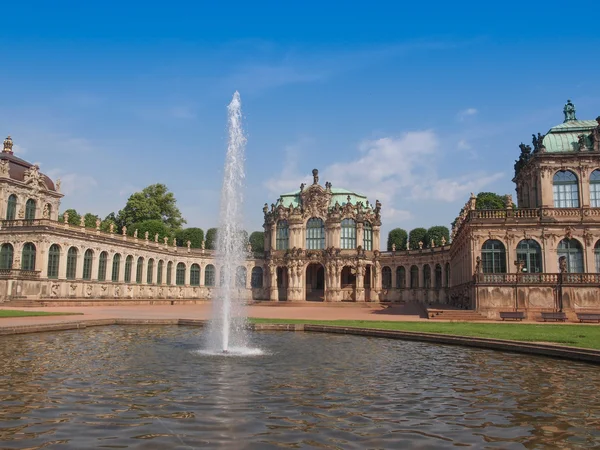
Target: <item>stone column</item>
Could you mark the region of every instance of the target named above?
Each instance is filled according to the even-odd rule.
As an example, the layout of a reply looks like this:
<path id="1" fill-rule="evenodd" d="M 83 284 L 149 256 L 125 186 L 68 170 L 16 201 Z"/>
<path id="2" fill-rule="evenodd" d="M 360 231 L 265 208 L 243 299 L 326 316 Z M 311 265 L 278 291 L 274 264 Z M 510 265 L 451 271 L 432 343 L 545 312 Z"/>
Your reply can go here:
<path id="1" fill-rule="evenodd" d="M 276 248 L 276 223 L 272 223 L 270 227 L 270 248 L 271 250 L 275 250 Z"/>
<path id="2" fill-rule="evenodd" d="M 91 280 L 98 280 L 99 258 L 101 251 L 94 250 L 93 252 L 91 270 Z M 66 269 L 66 259 L 65 261 L 65 271 Z M 61 278 L 60 273 L 60 269 L 59 272 L 59 278 Z M 62 259 L 61 257 L 61 261 L 62 263 Z"/>
<path id="3" fill-rule="evenodd" d="M 40 270 L 40 279 L 47 279 L 47 259 L 49 244 L 44 244 L 40 243 L 36 247 L 36 270 Z M 13 269 L 18 269 L 21 267 L 15 267 L 14 262 L 18 256 L 21 261 L 22 253 L 22 244 L 20 248 L 13 243 L 14 254 L 13 257 Z"/>
<path id="4" fill-rule="evenodd" d="M 269 289 L 270 293 L 269 297 L 270 301 L 279 301 L 278 295 L 277 278 L 277 266 L 274 264 L 269 264 Z"/>
<path id="5" fill-rule="evenodd" d="M 252 267 L 246 267 L 246 281 L 245 285 L 246 289 L 251 290 L 252 288 L 251 282 L 252 274 Z"/>
<path id="6" fill-rule="evenodd" d="M 205 285 L 205 272 L 207 264 L 200 262 L 199 264 L 198 262 L 200 269 L 200 276 L 199 285 L 202 287 L 206 286 Z"/>
<path id="7" fill-rule="evenodd" d="M 142 268 L 142 272 L 141 283 L 139 284 L 147 284 L 147 279 L 148 259 L 150 258 L 146 258 L 146 256 L 143 261 Z M 136 276 L 137 274 L 137 265 L 136 267 Z"/>
<path id="8" fill-rule="evenodd" d="M 121 255 L 121 259 L 119 269 L 119 282 L 124 282 L 125 278 L 125 268 L 127 255 L 126 253 L 122 253 Z"/>
<path id="9" fill-rule="evenodd" d="M 542 177 L 540 178 L 541 198 L 541 206 L 543 207 L 554 208 L 553 189 L 553 178 L 555 170 L 544 172 L 542 168 Z M 555 169 L 558 170 L 558 168 Z"/>
<path id="10" fill-rule="evenodd" d="M 364 279 L 365 269 L 363 265 L 359 264 L 356 271 L 356 287 L 355 298 L 356 302 L 364 302 L 365 300 Z"/>
<path id="11" fill-rule="evenodd" d="M 83 265 L 85 252 L 85 248 L 82 247 L 81 249 L 78 249 L 76 267 L 75 279 L 80 280 L 83 278 Z"/>
<path id="12" fill-rule="evenodd" d="M 185 276 L 184 286 L 189 286 L 191 283 L 191 265 L 188 261 L 185 266 L 186 267 Z"/>
<path id="13" fill-rule="evenodd" d="M 157 259 L 155 258 L 153 266 L 153 272 L 152 276 L 153 284 L 157 285 L 158 279 L 158 267 L 159 259 Z"/>

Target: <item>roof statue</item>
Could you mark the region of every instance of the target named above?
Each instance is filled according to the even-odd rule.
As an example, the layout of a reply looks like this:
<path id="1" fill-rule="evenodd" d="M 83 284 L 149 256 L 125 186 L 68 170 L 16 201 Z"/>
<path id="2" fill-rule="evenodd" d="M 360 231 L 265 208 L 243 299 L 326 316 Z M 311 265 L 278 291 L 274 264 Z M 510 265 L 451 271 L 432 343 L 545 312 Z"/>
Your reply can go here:
<path id="1" fill-rule="evenodd" d="M 7 136 L 3 143 L 3 152 L 12 154 L 13 152 L 12 150 L 13 146 L 13 142 L 11 138 L 11 136 Z"/>
<path id="2" fill-rule="evenodd" d="M 312 173 L 313 175 L 313 183 L 314 185 L 318 184 L 319 180 L 318 173 L 318 169 L 313 169 Z"/>
<path id="3" fill-rule="evenodd" d="M 577 120 L 575 114 L 575 107 L 571 100 L 568 100 L 563 109 L 563 112 L 565 117 L 564 122 L 572 121 Z"/>

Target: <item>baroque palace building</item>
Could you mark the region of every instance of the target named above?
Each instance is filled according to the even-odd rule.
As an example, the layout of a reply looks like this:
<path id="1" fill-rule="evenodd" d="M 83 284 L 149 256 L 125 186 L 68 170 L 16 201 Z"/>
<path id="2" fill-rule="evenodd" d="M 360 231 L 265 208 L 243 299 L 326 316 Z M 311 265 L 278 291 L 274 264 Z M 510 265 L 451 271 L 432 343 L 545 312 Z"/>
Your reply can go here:
<path id="1" fill-rule="evenodd" d="M 562 310 L 570 312 L 600 309 L 600 117 L 595 120 L 576 120 L 574 106 L 569 100 L 564 108 L 564 122 L 550 129 L 545 135 L 533 135 L 533 147 L 523 144 L 515 166 L 516 206 L 508 195 L 504 210 L 477 210 L 473 194 L 463 208 L 452 229 L 452 241 L 436 248 L 420 242 L 419 248 L 380 252 L 381 202 L 370 203 L 366 197 L 355 192 L 319 183 L 318 170 L 313 170 L 313 183 L 292 193 L 281 195 L 275 204 L 264 204 L 265 255 L 248 254 L 244 265 L 237 268 L 236 279 L 239 295 L 249 301 L 403 302 L 444 303 L 475 310 L 490 317 L 498 317 L 499 312 L 518 309 L 532 315 L 540 311 Z M 146 235 L 142 237 L 100 231 L 100 223 L 93 229 L 58 221 L 60 187 L 33 165 L 13 155 L 10 136 L 0 154 L 0 273 L 0 302 L 49 304 L 166 303 L 206 301 L 218 297 L 219 284 L 226 275 L 220 271 L 214 251 L 177 246 L 173 242 Z"/>

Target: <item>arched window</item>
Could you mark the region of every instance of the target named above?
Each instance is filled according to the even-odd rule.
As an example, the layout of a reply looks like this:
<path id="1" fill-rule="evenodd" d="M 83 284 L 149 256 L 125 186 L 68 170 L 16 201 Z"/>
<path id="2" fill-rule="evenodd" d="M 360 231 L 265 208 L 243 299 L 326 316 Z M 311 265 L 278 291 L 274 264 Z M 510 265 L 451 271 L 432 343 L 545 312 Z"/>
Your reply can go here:
<path id="1" fill-rule="evenodd" d="M 205 269 L 205 276 L 204 285 L 207 286 L 214 286 L 215 284 L 215 269 L 213 265 L 212 264 L 208 264 Z"/>
<path id="2" fill-rule="evenodd" d="M 342 220 L 341 225 L 341 249 L 356 249 L 356 223 L 352 218 L 347 218 Z"/>
<path id="3" fill-rule="evenodd" d="M 25 214 L 25 220 L 31 220 L 35 219 L 36 209 L 36 201 L 32 199 L 28 199 L 26 203 Z"/>
<path id="4" fill-rule="evenodd" d="M 289 226 L 287 220 L 278 220 L 276 228 L 276 250 L 287 250 L 289 247 Z"/>
<path id="5" fill-rule="evenodd" d="M 236 287 L 241 288 L 246 287 L 247 271 L 246 267 L 240 266 L 236 268 Z"/>
<path id="6" fill-rule="evenodd" d="M 596 169 L 591 173 L 590 178 L 590 207 L 600 208 L 600 170 Z"/>
<path id="7" fill-rule="evenodd" d="M 399 266 L 396 270 L 396 284 L 397 288 L 404 289 L 406 288 L 406 272 L 404 267 L 403 266 Z"/>
<path id="8" fill-rule="evenodd" d="M 197 264 L 192 264 L 190 268 L 190 285 L 195 286 L 199 286 L 200 284 L 200 266 Z"/>
<path id="9" fill-rule="evenodd" d="M 14 247 L 9 243 L 4 243 L 0 248 L 0 269 L 12 269 L 14 253 Z"/>
<path id="10" fill-rule="evenodd" d="M 46 219 L 47 217 L 49 220 L 52 216 L 52 205 L 48 203 L 45 206 L 45 207 L 47 211 L 47 215 L 44 215 Z"/>
<path id="11" fill-rule="evenodd" d="M 534 239 L 526 239 L 519 242 L 516 249 L 517 261 L 524 261 L 524 268 L 529 273 L 542 273 L 542 254 L 540 245 Z"/>
<path id="12" fill-rule="evenodd" d="M 176 285 L 185 285 L 185 283 L 186 267 L 184 263 L 181 262 L 177 264 L 176 271 Z"/>
<path id="13" fill-rule="evenodd" d="M 98 281 L 105 281 L 106 279 L 107 262 L 108 254 L 106 251 L 104 251 L 100 253 L 99 257 L 98 274 L 98 278 L 97 276 Z"/>
<path id="14" fill-rule="evenodd" d="M 54 279 L 58 278 L 60 257 L 60 247 L 56 244 L 54 244 L 49 248 L 48 255 L 47 278 Z"/>
<path id="15" fill-rule="evenodd" d="M 448 287 L 450 282 L 450 264 L 448 263 L 446 263 L 445 270 L 446 275 L 445 282 L 445 287 Z"/>
<path id="16" fill-rule="evenodd" d="M 172 268 L 173 264 L 170 260 L 167 264 L 166 285 L 171 285 L 172 283 Z"/>
<path id="17" fill-rule="evenodd" d="M 148 261 L 147 266 L 147 284 L 152 284 L 153 282 L 153 275 L 154 259 L 150 258 Z"/>
<path id="18" fill-rule="evenodd" d="M 417 266 L 413 265 L 410 270 L 410 288 L 414 289 L 419 287 L 419 270 Z"/>
<path id="19" fill-rule="evenodd" d="M 91 280 L 92 270 L 93 256 L 93 252 L 90 248 L 84 252 L 83 271 L 82 278 L 85 280 Z"/>
<path id="20" fill-rule="evenodd" d="M 442 268 L 440 264 L 436 264 L 435 269 L 435 288 L 437 289 L 441 289 L 442 287 Z"/>
<path id="21" fill-rule="evenodd" d="M 566 239 L 561 240 L 558 246 L 557 251 L 559 259 L 563 256 L 566 256 L 567 268 L 567 272 L 572 273 L 584 273 L 583 256 L 583 252 L 581 244 L 575 239 Z"/>
<path id="22" fill-rule="evenodd" d="M 35 271 L 36 255 L 36 248 L 34 244 L 29 242 L 24 245 L 22 252 L 22 258 L 21 269 L 24 270 Z"/>
<path id="23" fill-rule="evenodd" d="M 599 273 L 600 273 L 600 241 L 599 239 L 596 243 L 595 248 L 595 258 L 596 272 Z"/>
<path id="24" fill-rule="evenodd" d="M 136 283 L 141 285 L 142 281 L 144 259 L 143 257 L 139 257 L 137 261 L 136 274 Z"/>
<path id="25" fill-rule="evenodd" d="M 426 264 L 423 269 L 424 283 L 424 288 L 429 289 L 431 288 L 431 269 L 430 265 Z"/>
<path id="26" fill-rule="evenodd" d="M 70 247 L 67 253 L 66 279 L 73 280 L 76 278 L 76 269 L 77 263 L 78 251 L 76 247 Z"/>
<path id="27" fill-rule="evenodd" d="M 373 249 L 373 231 L 372 226 L 370 222 L 364 222 L 363 233 L 363 249 L 367 251 L 372 251 Z"/>
<path id="28" fill-rule="evenodd" d="M 15 194 L 11 194 L 8 198 L 7 206 L 6 219 L 7 220 L 16 220 L 17 198 Z"/>
<path id="29" fill-rule="evenodd" d="M 392 277 L 391 268 L 385 265 L 382 269 L 382 288 L 385 289 L 390 289 L 392 285 Z"/>
<path id="30" fill-rule="evenodd" d="M 484 242 L 481 253 L 482 265 L 482 269 L 483 273 L 506 273 L 506 254 L 504 244 L 497 240 L 490 239 Z"/>
<path id="31" fill-rule="evenodd" d="M 126 283 L 130 283 L 132 278 L 132 274 L 133 256 L 129 254 L 126 258 L 125 267 L 124 280 Z"/>
<path id="32" fill-rule="evenodd" d="M 566 170 L 562 170 L 555 173 L 553 180 L 553 186 L 554 206 L 557 208 L 575 208 L 579 207 L 579 200 L 578 181 L 577 177 L 573 172 Z"/>
<path id="33" fill-rule="evenodd" d="M 254 288 L 262 288 L 263 286 L 263 271 L 262 267 L 254 267 L 251 272 L 251 287 Z"/>
<path id="34" fill-rule="evenodd" d="M 164 262 L 161 260 L 159 260 L 157 268 L 157 283 L 158 285 L 162 284 L 163 274 Z"/>
<path id="35" fill-rule="evenodd" d="M 119 280 L 120 263 L 121 255 L 117 253 L 113 257 L 111 280 L 113 282 L 118 282 Z"/>
<path id="36" fill-rule="evenodd" d="M 319 218 L 312 218 L 307 221 L 306 236 L 306 249 L 324 249 L 325 245 L 325 233 L 323 220 Z"/>

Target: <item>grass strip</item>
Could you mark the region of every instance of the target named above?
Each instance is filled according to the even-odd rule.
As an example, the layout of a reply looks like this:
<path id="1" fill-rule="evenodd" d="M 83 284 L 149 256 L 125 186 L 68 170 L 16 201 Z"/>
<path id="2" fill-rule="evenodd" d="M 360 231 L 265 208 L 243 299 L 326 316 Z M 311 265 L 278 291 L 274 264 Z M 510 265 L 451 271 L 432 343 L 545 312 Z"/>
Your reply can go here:
<path id="1" fill-rule="evenodd" d="M 51 316 L 74 315 L 81 315 L 84 313 L 64 312 L 56 312 L 34 311 L 15 310 L 11 310 L 5 309 L 7 310 L 0 310 L 0 318 L 24 317 L 45 316 Z"/>

